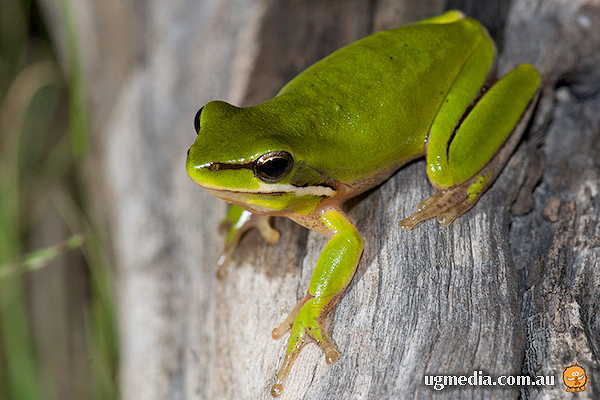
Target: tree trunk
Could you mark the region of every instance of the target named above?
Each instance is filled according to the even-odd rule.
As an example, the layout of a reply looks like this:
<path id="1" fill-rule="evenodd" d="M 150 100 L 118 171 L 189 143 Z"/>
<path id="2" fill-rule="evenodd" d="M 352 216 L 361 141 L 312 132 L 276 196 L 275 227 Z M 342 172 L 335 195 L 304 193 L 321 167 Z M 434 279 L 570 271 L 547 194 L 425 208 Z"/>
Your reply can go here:
<path id="1" fill-rule="evenodd" d="M 391 28 L 457 7 L 489 27 L 501 50 L 498 62 L 500 74 L 523 62 L 533 63 L 543 75 L 543 90 L 531 128 L 495 184 L 474 208 L 447 228 L 431 220 L 406 233 L 397 224 L 431 193 L 423 161 L 411 163 L 380 186 L 350 201 L 346 208 L 365 240 L 365 249 L 355 278 L 329 318 L 329 331 L 343 356 L 330 367 L 316 345 L 304 348 L 287 382 L 283 399 L 370 398 L 565 398 L 562 370 L 575 361 L 586 369 L 590 382 L 578 398 L 599 398 L 600 388 L 600 68 L 600 5 L 596 0 L 430 1 L 205 0 L 104 2 L 80 0 L 70 9 L 78 29 L 80 56 L 84 66 L 93 149 L 85 168 L 89 181 L 89 193 L 111 249 L 118 276 L 122 393 L 124 399 L 270 399 L 270 388 L 285 353 L 287 337 L 275 342 L 270 333 L 305 293 L 314 265 L 326 239 L 282 219 L 274 223 L 282 234 L 278 245 L 267 245 L 254 231 L 243 239 L 225 281 L 215 280 L 216 259 L 224 240 L 216 231 L 226 205 L 192 183 L 185 171 L 186 150 L 194 140 L 193 115 L 207 100 L 222 99 L 238 105 L 254 104 L 273 96 L 282 85 L 309 65 L 342 46 L 378 30 Z M 495 377 L 503 375 L 555 376 L 555 386 L 460 386 L 437 391 L 425 384 L 425 375 L 472 375 L 475 370 Z M 60 0 L 41 0 L 62 58 L 67 59 Z"/>

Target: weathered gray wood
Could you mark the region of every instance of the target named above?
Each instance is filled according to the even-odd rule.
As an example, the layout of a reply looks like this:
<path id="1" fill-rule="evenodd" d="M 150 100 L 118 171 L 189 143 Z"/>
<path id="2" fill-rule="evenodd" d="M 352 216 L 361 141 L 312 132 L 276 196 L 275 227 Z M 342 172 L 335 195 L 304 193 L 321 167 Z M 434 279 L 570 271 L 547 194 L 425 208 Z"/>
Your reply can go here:
<path id="1" fill-rule="evenodd" d="M 473 210 L 446 228 L 431 220 L 410 232 L 400 232 L 397 222 L 433 191 L 426 180 L 423 162 L 412 163 L 382 185 L 348 204 L 349 213 L 364 236 L 366 247 L 356 277 L 329 319 L 332 336 L 343 355 L 335 365 L 327 366 L 316 346 L 306 346 L 291 374 L 283 398 L 295 399 L 356 398 L 564 398 L 561 371 L 574 360 L 585 367 L 592 380 L 579 398 L 598 398 L 600 377 L 600 171 L 600 4 L 593 0 L 435 1 L 310 1 L 208 0 L 201 3 L 183 0 L 178 2 L 78 2 L 76 13 L 87 80 L 94 149 L 88 168 L 90 191 L 112 247 L 118 275 L 122 361 L 121 385 L 124 399 L 270 398 L 269 390 L 285 351 L 285 340 L 274 342 L 269 333 L 304 294 L 315 262 L 326 241 L 284 219 L 275 222 L 283 237 L 277 245 L 266 245 L 256 234 L 245 237 L 225 282 L 214 279 L 214 261 L 223 239 L 214 233 L 226 207 L 193 185 L 184 171 L 185 151 L 193 140 L 192 118 L 199 106 L 214 97 L 245 104 L 266 99 L 291 77 L 329 52 L 376 29 L 388 28 L 442 11 L 447 6 L 464 9 L 490 25 L 502 51 L 498 66 L 502 72 L 523 61 L 535 64 L 544 76 L 544 90 L 532 129 L 495 184 Z M 435 391 L 423 384 L 424 374 L 471 374 L 476 369 L 494 375 L 556 375 L 555 388 L 465 387 Z M 61 2 L 44 0 L 49 16 Z M 59 22 L 50 27 L 59 33 Z"/>
<path id="2" fill-rule="evenodd" d="M 546 89 L 537 122 L 540 127 L 523 147 L 529 151 L 517 154 L 514 161 L 527 159 L 529 175 L 537 176 L 541 168 L 543 175 L 533 194 L 533 210 L 526 215 L 513 218 L 509 234 L 515 266 L 518 272 L 520 300 L 526 339 L 523 372 L 533 375 L 555 374 L 560 378 L 565 365 L 576 362 L 585 367 L 592 380 L 585 392 L 586 398 L 597 398 L 600 394 L 600 320 L 599 316 L 600 274 L 600 159 L 600 75 L 597 67 L 600 61 L 600 4 L 592 2 L 551 2 L 538 1 L 516 3 L 509 18 L 505 46 L 505 60 L 523 58 L 537 65 L 544 75 Z M 523 389 L 524 398 L 563 398 L 557 392 L 531 387 Z M 523 49 L 523 38 L 528 38 L 537 45 Z M 534 17 L 538 22 L 535 28 L 528 23 Z"/>

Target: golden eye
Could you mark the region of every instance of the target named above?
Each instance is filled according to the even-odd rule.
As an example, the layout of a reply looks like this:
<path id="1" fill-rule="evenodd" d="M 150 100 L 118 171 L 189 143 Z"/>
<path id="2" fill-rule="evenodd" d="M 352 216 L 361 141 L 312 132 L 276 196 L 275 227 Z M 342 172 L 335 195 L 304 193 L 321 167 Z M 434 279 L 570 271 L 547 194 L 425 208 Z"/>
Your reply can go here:
<path id="1" fill-rule="evenodd" d="M 294 161 L 292 156 L 290 153 L 283 151 L 276 151 L 264 154 L 254 162 L 253 169 L 255 176 L 261 180 L 268 183 L 274 183 L 280 181 L 291 170 Z"/>

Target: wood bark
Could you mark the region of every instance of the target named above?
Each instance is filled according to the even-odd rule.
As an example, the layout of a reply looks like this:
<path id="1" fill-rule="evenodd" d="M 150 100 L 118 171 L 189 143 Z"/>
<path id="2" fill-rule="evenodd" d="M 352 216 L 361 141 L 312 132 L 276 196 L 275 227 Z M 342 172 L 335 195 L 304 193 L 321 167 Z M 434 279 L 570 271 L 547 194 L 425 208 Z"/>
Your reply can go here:
<path id="1" fill-rule="evenodd" d="M 247 106 L 268 98 L 297 73 L 335 49 L 375 31 L 390 28 L 456 7 L 488 25 L 501 50 L 498 63 L 501 74 L 523 61 L 536 65 L 543 76 L 543 92 L 529 131 L 497 181 L 472 210 L 446 228 L 430 220 L 409 233 L 400 230 L 397 223 L 431 193 L 423 161 L 411 163 L 382 185 L 347 203 L 347 210 L 365 239 L 365 249 L 356 276 L 329 319 L 330 332 L 343 357 L 330 367 L 316 346 L 306 346 L 293 369 L 282 397 L 288 399 L 365 398 L 526 398 L 563 399 L 562 370 L 574 361 L 585 368 L 591 380 L 579 398 L 600 397 L 600 50 L 600 4 L 597 0 L 430 1 L 205 0 L 104 2 L 80 0 L 72 8 L 85 75 L 93 148 L 86 166 L 90 199 L 94 204 L 118 273 L 122 398 L 127 399 L 266 399 L 285 352 L 287 337 L 275 342 L 269 334 L 305 293 L 315 262 L 326 240 L 284 219 L 274 222 L 282 234 L 279 244 L 268 245 L 254 233 L 244 237 L 225 281 L 215 280 L 215 261 L 224 239 L 216 233 L 226 206 L 194 185 L 184 171 L 186 150 L 194 140 L 193 115 L 202 104 L 216 98 Z M 424 375 L 472 375 L 475 370 L 491 375 L 554 375 L 555 387 L 511 387 L 459 386 L 437 391 L 424 384 Z M 42 0 L 47 22 L 66 61 L 63 26 L 59 0 Z"/>

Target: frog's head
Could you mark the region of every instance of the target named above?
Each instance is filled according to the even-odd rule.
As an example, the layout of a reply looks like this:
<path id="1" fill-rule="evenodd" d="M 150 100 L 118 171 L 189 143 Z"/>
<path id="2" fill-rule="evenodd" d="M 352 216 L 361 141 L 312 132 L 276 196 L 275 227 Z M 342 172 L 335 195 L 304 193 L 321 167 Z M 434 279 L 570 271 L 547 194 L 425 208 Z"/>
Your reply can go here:
<path id="1" fill-rule="evenodd" d="M 309 212 L 311 208 L 323 198 L 332 196 L 336 193 L 333 185 L 323 172 L 306 162 L 302 153 L 305 149 L 298 145 L 302 138 L 293 132 L 293 127 L 285 126 L 275 113 L 269 112 L 267 107 L 238 108 L 222 101 L 212 101 L 200 109 L 195 117 L 194 123 L 198 136 L 187 155 L 187 172 L 193 180 L 212 194 L 231 203 L 237 204 L 254 212 L 275 212 L 296 211 Z"/>

